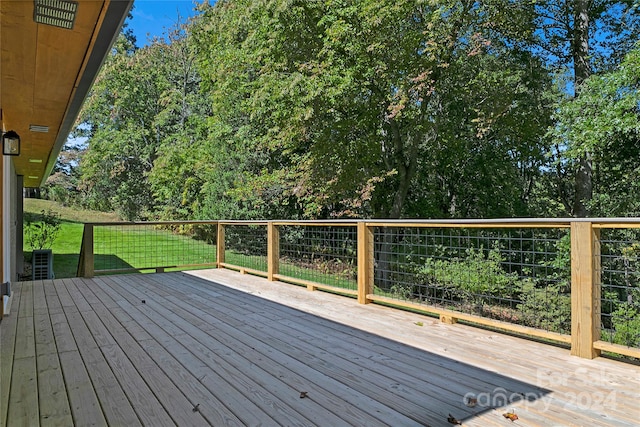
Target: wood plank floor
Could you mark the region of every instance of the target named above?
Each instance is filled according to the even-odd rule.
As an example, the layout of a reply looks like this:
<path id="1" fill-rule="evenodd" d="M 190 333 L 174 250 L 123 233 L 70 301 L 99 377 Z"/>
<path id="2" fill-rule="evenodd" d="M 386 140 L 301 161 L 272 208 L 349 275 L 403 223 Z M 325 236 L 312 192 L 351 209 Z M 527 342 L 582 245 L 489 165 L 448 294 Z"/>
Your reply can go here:
<path id="1" fill-rule="evenodd" d="M 469 426 L 640 426 L 640 367 L 606 359 L 585 360 L 570 356 L 568 350 L 462 325 L 446 325 L 432 318 L 375 305 L 358 305 L 355 300 L 225 270 L 207 270 L 197 272 L 110 276 L 87 279 L 23 282 L 15 285 L 11 312 L 0 324 L 1 339 L 0 392 L 2 425 L 13 426 L 137 426 L 450 426 L 449 415 Z M 513 425 L 502 414 L 513 411 L 519 418 Z"/>

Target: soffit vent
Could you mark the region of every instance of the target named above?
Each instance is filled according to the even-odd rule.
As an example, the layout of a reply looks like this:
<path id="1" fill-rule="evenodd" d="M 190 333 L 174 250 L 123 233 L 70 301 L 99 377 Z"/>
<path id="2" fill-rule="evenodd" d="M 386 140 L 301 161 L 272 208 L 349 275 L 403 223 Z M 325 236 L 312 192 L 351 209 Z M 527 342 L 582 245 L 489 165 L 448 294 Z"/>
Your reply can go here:
<path id="1" fill-rule="evenodd" d="M 75 21 L 78 4 L 76 1 L 57 0 L 34 0 L 34 21 L 38 23 L 44 24 L 66 29 L 72 29 Z"/>
<path id="2" fill-rule="evenodd" d="M 30 126 L 29 124 L 29 129 L 31 132 L 48 133 L 49 129 L 49 127 L 48 126 L 40 125 L 35 125 L 31 124 Z"/>

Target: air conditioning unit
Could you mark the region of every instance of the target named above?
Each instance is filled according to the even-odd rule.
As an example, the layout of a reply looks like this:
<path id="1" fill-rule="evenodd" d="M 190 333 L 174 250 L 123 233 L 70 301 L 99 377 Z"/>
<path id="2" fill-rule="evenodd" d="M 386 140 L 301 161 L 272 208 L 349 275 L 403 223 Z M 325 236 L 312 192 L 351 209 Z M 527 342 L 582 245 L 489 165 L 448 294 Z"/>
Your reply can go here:
<path id="1" fill-rule="evenodd" d="M 32 253 L 32 280 L 46 280 L 54 278 L 53 265 L 53 257 L 51 249 L 45 249 L 43 250 L 34 250 Z"/>

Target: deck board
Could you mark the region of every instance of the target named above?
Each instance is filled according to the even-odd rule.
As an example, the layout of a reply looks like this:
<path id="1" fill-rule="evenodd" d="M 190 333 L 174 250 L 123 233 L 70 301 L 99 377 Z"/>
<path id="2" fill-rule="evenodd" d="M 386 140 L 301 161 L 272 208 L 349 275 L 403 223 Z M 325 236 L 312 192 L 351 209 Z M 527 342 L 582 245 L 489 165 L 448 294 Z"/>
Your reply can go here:
<path id="1" fill-rule="evenodd" d="M 3 349 L 0 353 L 0 425 L 6 425 L 6 420 L 8 413 L 8 408 L 11 380 L 13 370 L 15 349 L 16 332 L 18 316 L 13 313 L 5 317 L 0 324 L 0 349 Z M 15 307 L 19 306 L 21 294 L 21 287 L 17 287 L 13 292 L 13 303 Z"/>
<path id="2" fill-rule="evenodd" d="M 240 357 L 229 357 L 231 363 L 219 359 L 218 366 L 224 373 L 224 377 L 233 378 L 236 386 L 243 394 L 243 400 L 253 400 L 269 417 L 282 420 L 289 425 L 308 425 L 309 420 L 305 420 L 301 413 L 290 416 L 290 409 L 283 402 L 282 396 L 276 396 L 271 392 L 274 388 L 273 384 L 269 382 L 271 375 L 263 373 L 260 376 L 257 372 L 252 379 L 243 373 L 243 369 L 252 364 L 249 360 L 241 361 Z M 159 326 L 154 334 L 165 334 L 169 336 L 182 336 L 187 335 L 191 337 L 196 336 L 200 340 L 193 341 L 191 345 L 197 345 L 201 342 L 211 342 L 212 338 L 182 319 L 177 318 L 172 321 L 163 316 L 163 306 L 155 306 L 151 299 L 142 306 L 138 306 L 138 311 L 147 316 Z M 123 296 L 133 302 L 137 301 L 142 296 L 137 292 L 128 293 L 126 289 L 120 286 L 114 286 Z M 328 418 L 326 422 L 336 425 L 338 419 L 331 420 L 330 414 L 325 414 Z M 312 412 L 313 408 L 307 407 L 306 412 Z M 130 308 L 131 312 L 136 312 L 132 304 Z M 215 354 L 219 358 L 221 354 Z M 207 350 L 201 352 L 206 354 Z"/>
<path id="3" fill-rule="evenodd" d="M 468 426 L 497 426 L 512 425 L 501 415 L 512 408 L 519 415 L 519 426 L 590 425 L 614 426 L 639 425 L 640 369 L 636 366 L 602 358 L 587 360 L 570 356 L 569 350 L 459 324 L 447 325 L 432 318 L 376 305 L 358 305 L 355 300 L 224 270 L 209 270 L 200 272 L 110 276 L 88 279 L 69 279 L 18 283 L 14 288 L 13 312 L 1 322 L 2 363 L 1 380 L 2 425 L 186 425 L 239 426 L 243 425 L 368 426 L 446 426 L 449 412 Z M 479 405 L 469 408 L 463 398 L 467 394 L 479 397 Z"/>
<path id="4" fill-rule="evenodd" d="M 58 354 L 56 353 L 42 354 L 37 355 L 37 369 L 39 404 L 40 423 L 44 426 L 48 425 L 59 426 L 72 425 L 73 421 L 70 406 L 65 388 L 64 380 Z"/>
<path id="5" fill-rule="evenodd" d="M 363 406 L 363 395 L 356 396 L 360 406 L 356 408 L 347 402 L 356 400 L 354 391 L 335 381 L 330 381 L 328 377 L 313 369 L 299 360 L 274 349 L 272 345 L 255 340 L 249 342 L 233 330 L 235 326 L 225 331 L 218 326 L 214 333 L 218 340 L 232 337 L 235 341 L 226 341 L 222 343 L 224 349 L 233 349 L 243 355 L 252 353 L 259 354 L 259 365 L 289 387 L 294 391 L 287 391 L 287 399 L 297 395 L 301 392 L 314 389 L 310 397 L 332 413 L 341 414 L 342 418 L 353 425 L 380 425 L 381 421 L 368 413 L 384 412 L 386 422 L 392 425 L 412 425 L 411 420 L 399 415 L 374 400 L 369 399 Z M 213 317 L 192 306 L 193 301 L 185 301 L 181 299 L 174 299 L 175 304 L 184 305 L 186 310 L 192 309 L 196 316 L 201 315 L 209 319 Z M 219 325 L 225 325 L 221 320 L 215 319 L 213 323 Z M 211 348 L 211 344 L 207 349 L 203 349 L 203 353 Z M 194 345 L 198 345 L 198 341 L 193 341 Z"/>

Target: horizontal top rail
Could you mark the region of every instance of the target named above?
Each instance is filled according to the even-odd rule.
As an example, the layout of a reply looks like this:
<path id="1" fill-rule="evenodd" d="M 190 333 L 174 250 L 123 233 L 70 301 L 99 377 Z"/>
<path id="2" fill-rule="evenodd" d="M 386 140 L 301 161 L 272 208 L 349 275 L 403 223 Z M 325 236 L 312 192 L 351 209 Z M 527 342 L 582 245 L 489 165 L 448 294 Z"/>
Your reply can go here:
<path id="1" fill-rule="evenodd" d="M 206 224 L 215 225 L 221 221 L 215 220 L 174 220 L 170 221 L 124 221 L 102 222 L 90 222 L 84 223 L 88 225 L 99 226 L 120 226 L 149 225 L 184 225 L 189 224 L 208 225 Z"/>
<path id="2" fill-rule="evenodd" d="M 224 225 L 267 225 L 271 221 L 265 220 L 219 220 L 218 223 Z"/>
<path id="3" fill-rule="evenodd" d="M 519 227 L 544 228 L 569 228 L 572 222 L 591 222 L 595 228 L 640 228 L 640 217 L 621 217 L 619 218 L 521 218 L 461 219 L 374 219 L 298 220 L 176 220 L 172 221 L 94 222 L 86 224 L 97 226 L 170 225 L 183 225 L 187 224 L 208 225 L 267 225 L 271 223 L 278 226 L 292 225 L 337 226 L 354 226 L 360 223 L 364 223 L 368 226 L 392 227 L 403 226 L 426 227 L 512 228 Z"/>
<path id="4" fill-rule="evenodd" d="M 356 222 L 364 221 L 369 225 L 382 225 L 408 224 L 416 226 L 423 224 L 430 226 L 443 224 L 449 226 L 469 225 L 498 227 L 502 226 L 565 227 L 569 227 L 572 222 L 587 222 L 604 227 L 611 227 L 615 226 L 624 227 L 636 227 L 640 226 L 640 217 L 621 217 L 619 218 L 490 218 L 484 219 L 480 218 L 464 219 L 379 219 L 354 220 Z"/>
<path id="5" fill-rule="evenodd" d="M 502 220 L 498 221 L 482 220 L 450 220 L 439 220 L 387 221 L 365 221 L 367 226 L 388 227 L 400 227 L 405 226 L 431 228 L 570 228 L 570 222 L 537 222 L 515 221 L 508 221 Z"/>
<path id="6" fill-rule="evenodd" d="M 640 228 L 640 219 L 635 219 L 635 218 L 630 221 L 629 218 L 625 218 L 618 221 L 609 220 L 600 222 L 593 222 L 592 225 L 593 228 L 609 229 L 616 228 Z"/>
<path id="7" fill-rule="evenodd" d="M 279 226 L 285 226 L 289 225 L 293 226 L 298 225 L 329 226 L 356 226 L 360 222 L 364 222 L 361 220 L 304 220 L 298 221 L 292 220 L 287 221 L 273 221 L 273 224 Z"/>

